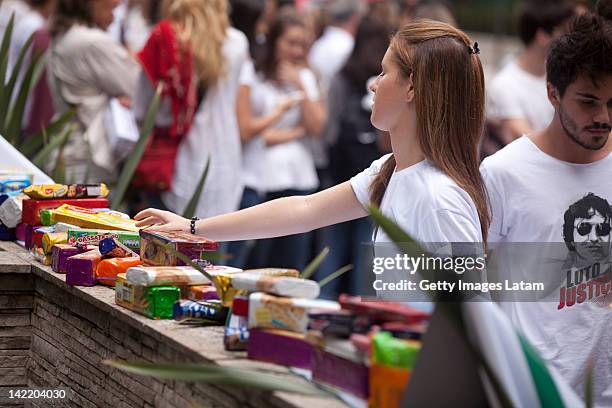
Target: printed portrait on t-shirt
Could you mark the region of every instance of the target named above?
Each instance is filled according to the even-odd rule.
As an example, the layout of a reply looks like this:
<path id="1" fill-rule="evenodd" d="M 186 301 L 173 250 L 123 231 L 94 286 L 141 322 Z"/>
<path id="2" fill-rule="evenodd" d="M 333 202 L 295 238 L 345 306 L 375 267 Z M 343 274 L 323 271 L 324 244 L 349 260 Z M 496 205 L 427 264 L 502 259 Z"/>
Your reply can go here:
<path id="1" fill-rule="evenodd" d="M 609 291 L 612 295 L 612 276 L 610 268 L 612 213 L 612 208 L 607 200 L 592 193 L 589 193 L 571 205 L 564 214 L 563 237 L 569 251 L 564 267 L 566 279 L 560 290 L 560 301 L 558 309 L 607 295 Z"/>

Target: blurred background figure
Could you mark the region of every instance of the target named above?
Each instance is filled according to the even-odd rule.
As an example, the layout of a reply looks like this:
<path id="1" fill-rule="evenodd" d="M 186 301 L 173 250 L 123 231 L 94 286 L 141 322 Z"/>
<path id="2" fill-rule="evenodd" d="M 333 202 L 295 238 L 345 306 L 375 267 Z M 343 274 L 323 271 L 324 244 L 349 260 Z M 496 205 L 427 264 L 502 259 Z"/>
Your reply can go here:
<path id="1" fill-rule="evenodd" d="M 66 172 L 66 181 L 74 183 L 91 182 L 112 182 L 116 176 L 117 162 L 109 152 L 110 148 L 104 125 L 104 113 L 112 97 L 121 98 L 124 105 L 129 105 L 135 89 L 139 70 L 138 65 L 125 48 L 113 41 L 112 37 L 105 31 L 113 20 L 113 10 L 118 0 L 58 0 L 51 32 L 52 40 L 48 55 L 48 81 L 56 110 L 61 114 L 71 108 L 76 109 L 76 116 L 73 120 L 75 128 L 63 150 Z"/>
<path id="2" fill-rule="evenodd" d="M 232 26 L 245 34 L 249 44 L 249 53 L 252 58 L 259 58 L 262 51 L 263 45 L 257 42 L 257 28 L 259 23 L 266 8 L 267 0 L 230 0 L 230 19 Z"/>
<path id="3" fill-rule="evenodd" d="M 195 68 L 199 78 L 199 104 L 190 129 L 182 140 L 178 149 L 171 188 L 162 195 L 162 201 L 172 212 L 183 213 L 204 171 L 207 160 L 210 156 L 210 168 L 203 193 L 199 200 L 195 215 L 202 218 L 237 210 L 243 191 L 241 145 L 236 114 L 236 104 L 241 68 L 249 60 L 248 42 L 244 34 L 230 26 L 228 0 L 165 0 L 169 11 L 165 14 L 172 20 L 185 22 L 180 37 L 182 42 L 190 42 L 196 45 L 192 50 Z"/>
<path id="4" fill-rule="evenodd" d="M 13 99 L 16 98 L 33 54 L 45 52 L 50 44 L 50 35 L 48 27 L 49 20 L 55 9 L 56 0 L 25 0 L 27 8 L 21 12 L 21 16 L 14 26 L 10 46 L 7 75 L 11 75 L 15 68 L 19 55 L 29 38 L 33 36 L 32 44 L 23 62 L 19 68 Z M 47 82 L 46 73 L 44 70 L 38 81 L 30 92 L 30 96 L 26 104 L 22 125 L 22 130 L 27 136 L 37 132 L 49 123 L 54 113 L 53 102 Z"/>
<path id="5" fill-rule="evenodd" d="M 457 27 L 458 25 L 454 17 L 449 5 L 446 1 L 440 1 L 422 0 L 413 7 L 413 19 L 429 19 L 446 23 L 453 26 Z"/>
<path id="6" fill-rule="evenodd" d="M 245 189 L 242 200 L 242 208 L 285 196 L 310 194 L 319 186 L 313 155 L 305 143 L 306 138 L 319 137 L 325 124 L 325 109 L 314 73 L 303 65 L 308 47 L 308 29 L 301 17 L 293 11 L 288 10 L 280 13 L 276 19 L 270 24 L 263 57 L 256 62 L 256 72 L 244 75 L 238 102 L 238 116 L 244 148 L 243 160 Z M 281 238 L 258 241 L 247 260 L 248 247 L 238 243 L 229 246 L 234 258 L 229 264 L 249 267 L 281 266 L 302 269 L 310 259 L 312 234 L 302 234 Z"/>
<path id="7" fill-rule="evenodd" d="M 608 20 L 612 20 L 612 0 L 598 0 L 598 1 L 595 8 L 597 13 Z"/>
<path id="8" fill-rule="evenodd" d="M 524 134 L 540 130 L 550 122 L 554 112 L 546 94 L 545 65 L 546 54 L 551 41 L 565 32 L 567 25 L 574 14 L 574 4 L 568 1 L 550 0 L 529 0 L 523 4 L 518 23 L 519 35 L 524 47 L 516 59 L 505 66 L 489 83 L 487 95 L 487 116 L 490 123 L 489 139 L 495 141 L 484 154 L 488 155 Z"/>
<path id="9" fill-rule="evenodd" d="M 161 14 L 162 0 L 122 0 L 120 4 L 114 9 L 114 20 L 107 30 L 112 37 L 119 43 L 126 47 L 132 53 L 137 53 L 145 44 L 154 25 L 162 18 Z"/>
<path id="10" fill-rule="evenodd" d="M 28 4 L 23 0 L 2 0 L 0 3 L 0 38 L 4 37 L 4 33 L 10 19 L 13 14 L 15 15 L 15 24 L 20 20 L 23 15 L 27 14 L 28 10 Z"/>
<path id="11" fill-rule="evenodd" d="M 393 27 L 385 23 L 384 19 L 367 17 L 360 24 L 356 34 L 355 45 L 349 59 L 332 81 L 328 99 L 328 120 L 323 137 L 330 147 L 330 166 L 333 184 L 338 184 L 348 180 L 368 167 L 372 162 L 386 153 L 379 144 L 379 133 L 370 122 L 372 95 L 368 88 L 369 81 L 374 80 L 381 70 L 381 61 L 387 48 Z M 342 280 L 335 280 L 323 288 L 323 296 L 333 298 L 340 293 L 360 293 L 359 276 L 361 271 L 361 259 L 366 249 L 362 244 L 371 240 L 373 230 L 371 221 L 368 217 L 331 226 L 321 230 L 321 247 L 329 246 L 331 250 L 316 273 L 315 280 L 319 280 L 347 264 L 353 264 L 354 270 Z"/>

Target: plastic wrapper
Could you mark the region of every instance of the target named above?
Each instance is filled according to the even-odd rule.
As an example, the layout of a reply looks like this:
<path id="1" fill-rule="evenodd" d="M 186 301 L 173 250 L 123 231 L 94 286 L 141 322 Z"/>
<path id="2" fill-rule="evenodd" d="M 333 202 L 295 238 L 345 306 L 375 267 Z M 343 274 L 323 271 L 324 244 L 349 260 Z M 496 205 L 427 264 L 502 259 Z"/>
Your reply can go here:
<path id="1" fill-rule="evenodd" d="M 54 210 L 54 217 L 55 221 L 69 223 L 84 228 L 94 228 L 113 230 L 120 230 L 137 232 L 140 229 L 136 227 L 134 220 L 129 220 L 116 216 L 96 211 L 91 209 L 65 204 Z"/>
<path id="2" fill-rule="evenodd" d="M 263 275 L 272 276 L 287 277 L 291 277 L 298 278 L 300 274 L 298 270 L 294 269 L 282 268 L 261 268 L 257 269 L 251 269 L 243 271 L 246 273 L 253 273 Z"/>
<path id="3" fill-rule="evenodd" d="M 33 180 L 33 174 L 16 171 L 15 172 L 3 170 L 0 170 L 0 194 L 16 195 L 21 194 L 22 190 L 26 188 L 32 184 Z"/>
<path id="4" fill-rule="evenodd" d="M 46 266 L 50 266 L 52 263 L 52 259 L 51 255 L 45 255 L 41 248 L 37 247 L 35 247 L 30 249 L 30 253 L 33 257 L 36 260 Z"/>
<path id="5" fill-rule="evenodd" d="M 51 232 L 43 234 L 41 242 L 41 247 L 45 255 L 48 255 L 52 253 L 52 249 L 54 245 L 59 244 L 65 244 L 67 241 L 67 232 Z"/>
<path id="6" fill-rule="evenodd" d="M 180 232 L 152 232 L 145 230 L 140 230 L 141 241 L 140 256 L 144 263 L 157 266 L 183 266 L 186 264 L 165 247 L 169 245 L 172 249 L 185 255 L 190 259 L 199 259 L 202 251 L 214 251 L 218 250 L 218 244 L 214 241 L 188 233 Z"/>
<path id="7" fill-rule="evenodd" d="M 93 199 L 72 199 L 50 200 L 37 200 L 27 199 L 23 200 L 22 218 L 23 223 L 34 225 L 41 225 L 40 215 L 40 211 L 46 209 L 55 209 L 65 204 L 78 206 L 85 208 L 104 208 L 108 207 L 108 200 L 105 198 L 95 198 Z"/>
<path id="8" fill-rule="evenodd" d="M 40 219 L 40 224 L 44 226 L 49 226 L 55 223 L 54 219 L 53 218 L 53 210 L 49 209 L 44 209 L 39 212 Z"/>
<path id="9" fill-rule="evenodd" d="M 68 258 L 67 263 L 66 284 L 73 286 L 94 286 L 96 282 L 95 276 L 97 267 L 102 258 L 98 248 L 90 251 L 72 256 Z"/>
<path id="10" fill-rule="evenodd" d="M 196 300 L 194 301 L 203 300 L 220 300 L 216 289 L 214 285 L 199 285 L 197 286 L 191 286 L 189 289 L 189 300 Z"/>
<path id="11" fill-rule="evenodd" d="M 366 316 L 360 316 L 346 310 L 341 310 L 337 311 L 329 311 L 309 313 L 309 328 L 315 330 L 319 331 L 325 335 L 330 335 L 338 337 L 347 338 L 354 333 L 367 333 L 371 327 L 371 320 Z"/>
<path id="12" fill-rule="evenodd" d="M 317 298 L 320 292 L 319 286 L 315 281 L 297 278 L 273 276 L 264 275 L 255 273 L 246 272 L 232 276 L 231 284 L 235 289 L 250 292 L 264 292 L 281 296 L 311 299 Z"/>
<path id="13" fill-rule="evenodd" d="M 96 270 L 96 281 L 107 286 L 115 286 L 117 277 L 120 274 L 125 273 L 131 267 L 137 266 L 141 264 L 141 261 L 139 257 L 124 257 L 120 258 L 116 258 L 102 259 L 99 263 Z"/>
<path id="14" fill-rule="evenodd" d="M 138 255 L 120 242 L 117 238 L 111 237 L 107 237 L 99 241 L 99 248 L 100 252 L 104 258 L 115 258 L 138 257 Z"/>
<path id="15" fill-rule="evenodd" d="M 212 301 L 198 301 L 184 300 L 186 301 L 175 302 L 173 309 L 173 319 L 179 321 L 195 321 L 203 323 L 216 324 L 224 324 L 227 317 L 228 309 L 222 305 L 220 301 L 210 300 Z"/>
<path id="16" fill-rule="evenodd" d="M 225 349 L 229 351 L 243 351 L 247 349 L 250 333 L 248 326 L 248 318 L 244 316 L 237 316 L 230 311 L 226 322 L 226 326 L 224 330 L 224 336 L 223 340 Z"/>
<path id="17" fill-rule="evenodd" d="M 412 370 L 421 347 L 421 342 L 412 340 L 404 340 L 395 338 L 388 332 L 382 331 L 374 334 L 372 341 L 372 360 L 377 363 L 388 366 Z"/>
<path id="18" fill-rule="evenodd" d="M 118 239 L 125 246 L 134 251 L 139 251 L 140 245 L 140 235 L 136 232 L 109 230 L 85 229 L 68 230 L 68 244 L 86 244 L 98 246 L 102 239 L 110 237 Z"/>
<path id="19" fill-rule="evenodd" d="M 337 302 L 314 299 L 302 299 L 278 297 L 261 293 L 254 293 L 249 296 L 249 327 L 267 328 L 288 330 L 297 332 L 305 333 L 309 324 L 308 312 L 315 310 L 339 310 L 340 306 Z"/>
<path id="20" fill-rule="evenodd" d="M 239 290 L 232 285 L 232 275 L 226 274 L 218 274 L 215 278 L 215 285 L 218 291 L 221 301 L 228 307 L 232 306 L 232 301 L 236 295 L 248 295 L 248 292 L 244 290 Z M 269 276 L 280 276 L 295 277 L 299 275 L 298 271 L 294 269 L 274 268 L 263 268 L 261 269 L 254 269 L 243 272 L 245 273 Z"/>
<path id="21" fill-rule="evenodd" d="M 73 184 L 69 185 L 57 184 L 33 185 L 24 189 L 24 193 L 33 199 L 48 199 L 67 198 L 71 199 L 88 198 L 104 198 L 108 196 L 109 192 L 108 187 L 103 183 L 98 184 Z"/>
<path id="22" fill-rule="evenodd" d="M 343 294 L 339 296 L 339 301 L 343 309 L 351 310 L 358 314 L 370 317 L 375 324 L 381 323 L 395 321 L 411 324 L 425 322 L 429 317 L 429 313 L 415 309 L 397 302 L 382 302 L 376 299 L 371 300 L 363 299 L 358 296 L 351 296 Z"/>
<path id="23" fill-rule="evenodd" d="M 95 247 L 86 245 L 80 245 L 76 246 L 63 244 L 55 244 L 52 249 L 52 270 L 57 273 L 61 273 L 65 274 L 67 271 L 68 258 L 75 255 L 93 250 L 95 249 Z"/>
<path id="24" fill-rule="evenodd" d="M 23 202 L 26 197 L 22 195 L 17 195 L 15 196 L 7 197 L 0 205 L 0 222 L 9 228 L 15 228 L 22 220 L 22 216 Z"/>
<path id="25" fill-rule="evenodd" d="M 254 328 L 249 330 L 248 353 L 249 359 L 267 362 L 310 370 L 313 356 L 313 346 L 306 339 L 305 334 L 296 333 L 283 330 L 265 329 Z"/>
<path id="26" fill-rule="evenodd" d="M 153 319 L 171 319 L 173 312 L 173 305 L 179 300 L 180 292 L 179 288 L 172 286 L 166 286 L 148 287 L 130 284 L 127 280 L 125 274 L 118 274 L 115 289 L 115 298 L 116 304 Z"/>
<path id="27" fill-rule="evenodd" d="M 126 276 L 130 283 L 145 286 L 168 285 L 201 285 L 211 283 L 206 277 L 194 268 L 187 266 L 172 266 L 160 267 L 141 266 L 128 269 Z"/>

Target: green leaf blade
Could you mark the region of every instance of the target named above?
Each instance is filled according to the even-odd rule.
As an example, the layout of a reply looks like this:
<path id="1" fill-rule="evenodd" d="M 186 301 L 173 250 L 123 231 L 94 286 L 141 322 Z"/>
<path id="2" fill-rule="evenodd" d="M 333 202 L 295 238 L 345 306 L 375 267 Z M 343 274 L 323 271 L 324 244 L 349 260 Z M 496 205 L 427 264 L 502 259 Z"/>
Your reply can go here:
<path id="1" fill-rule="evenodd" d="M 211 156 L 209 155 L 202 175 L 201 176 L 195 190 L 184 211 L 183 217 L 188 218 L 192 218 L 195 214 L 198 204 L 204 188 L 205 182 L 207 178 L 211 161 Z"/>

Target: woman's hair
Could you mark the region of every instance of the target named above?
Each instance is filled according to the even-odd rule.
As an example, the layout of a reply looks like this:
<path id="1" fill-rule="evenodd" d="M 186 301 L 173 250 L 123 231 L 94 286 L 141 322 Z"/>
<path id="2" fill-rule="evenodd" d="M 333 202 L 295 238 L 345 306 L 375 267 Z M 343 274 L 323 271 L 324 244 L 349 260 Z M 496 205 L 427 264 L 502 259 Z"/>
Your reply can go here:
<path id="1" fill-rule="evenodd" d="M 217 82 L 224 72 L 225 60 L 222 49 L 222 44 L 226 37 L 229 25 L 228 8 L 227 0 L 164 0 L 162 8 L 162 14 L 164 18 L 174 23 L 179 39 L 184 46 L 191 47 L 197 72 L 203 86 L 207 87 Z"/>
<path id="2" fill-rule="evenodd" d="M 230 0 L 231 11 L 230 14 L 231 25 L 244 33 L 249 43 L 250 56 L 252 56 L 256 54 L 255 48 L 257 44 L 256 37 L 256 26 L 265 9 L 265 0 Z"/>
<path id="3" fill-rule="evenodd" d="M 91 8 L 91 0 L 58 0 L 56 6 L 54 14 L 53 21 L 50 32 L 52 37 L 55 37 L 68 31 L 74 24 L 82 24 L 88 26 L 95 26 Z"/>
<path id="4" fill-rule="evenodd" d="M 353 50 L 342 71 L 355 87 L 366 91 L 366 83 L 369 78 L 377 75 L 380 71 L 380 63 L 389 44 L 389 39 L 392 29 L 381 20 L 367 17 L 363 19 L 358 27 Z"/>
<path id="5" fill-rule="evenodd" d="M 270 24 L 264 50 L 261 57 L 256 63 L 257 71 L 261 72 L 266 79 L 274 79 L 276 75 L 277 64 L 276 47 L 279 39 L 290 27 L 301 27 L 307 30 L 307 26 L 305 22 L 299 14 L 292 10 L 288 10 L 280 13 Z"/>
<path id="6" fill-rule="evenodd" d="M 417 137 L 424 156 L 452 179 L 467 192 L 474 202 L 479 216 L 483 239 L 485 243 L 490 222 L 487 192 L 479 170 L 478 146 L 484 127 L 484 104 L 485 98 L 483 70 L 478 55 L 472 52 L 470 40 L 463 32 L 447 24 L 428 20 L 417 20 L 403 28 L 392 37 L 390 49 L 403 78 L 408 78 L 412 75 L 415 96 Z M 370 186 L 371 201 L 380 206 L 387 185 L 396 167 L 395 157 L 391 156 L 382 167 L 380 172 Z"/>

